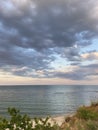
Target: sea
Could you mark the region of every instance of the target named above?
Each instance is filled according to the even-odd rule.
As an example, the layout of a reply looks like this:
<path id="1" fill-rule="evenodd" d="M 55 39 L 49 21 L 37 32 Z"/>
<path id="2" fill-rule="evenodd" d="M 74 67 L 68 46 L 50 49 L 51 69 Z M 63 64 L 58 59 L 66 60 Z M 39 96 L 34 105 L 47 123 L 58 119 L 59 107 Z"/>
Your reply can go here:
<path id="1" fill-rule="evenodd" d="M 4 116 L 4 118 L 7 114 L 7 111 L 8 107 L 12 107 L 11 108 L 15 107 L 15 108 L 20 110 L 21 114 L 25 114 L 29 115 L 32 118 L 37 117 L 56 116 L 60 116 L 74 113 L 77 109 L 79 107 L 85 105 L 87 106 L 91 104 L 91 102 L 95 102 L 96 100 L 98 103 L 98 85 L 20 85 L 14 86 L 16 85 L 13 85 L 9 86 L 0 86 L 0 116 Z"/>

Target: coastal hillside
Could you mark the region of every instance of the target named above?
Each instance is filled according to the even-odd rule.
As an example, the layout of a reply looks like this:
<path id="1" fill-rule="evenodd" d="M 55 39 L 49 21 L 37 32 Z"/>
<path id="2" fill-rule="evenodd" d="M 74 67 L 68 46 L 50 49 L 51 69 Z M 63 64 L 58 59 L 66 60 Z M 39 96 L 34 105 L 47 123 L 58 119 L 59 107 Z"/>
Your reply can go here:
<path id="1" fill-rule="evenodd" d="M 70 116 L 65 118 L 65 122 L 63 124 L 62 122 L 61 129 L 66 130 L 98 130 L 98 103 L 92 103 L 91 106 L 83 106 L 79 108 L 78 109 L 76 113 L 76 114 L 71 117 Z"/>

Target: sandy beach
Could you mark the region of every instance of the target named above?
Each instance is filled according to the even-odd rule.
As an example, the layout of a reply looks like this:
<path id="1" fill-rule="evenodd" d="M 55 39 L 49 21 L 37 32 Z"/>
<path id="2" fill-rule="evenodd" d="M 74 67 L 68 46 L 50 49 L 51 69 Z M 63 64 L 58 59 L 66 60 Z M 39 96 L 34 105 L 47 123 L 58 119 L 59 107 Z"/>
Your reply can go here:
<path id="1" fill-rule="evenodd" d="M 65 120 L 65 116 L 59 116 L 55 117 L 52 117 L 51 119 L 51 123 L 57 123 L 60 127 L 61 125 Z"/>
<path id="2" fill-rule="evenodd" d="M 71 117 L 76 113 L 72 113 L 70 114 L 69 114 L 58 116 L 51 117 L 49 121 L 51 122 L 49 123 L 53 123 L 51 124 L 55 123 L 59 125 L 60 127 L 62 124 L 63 122 L 64 124 L 66 117 Z"/>

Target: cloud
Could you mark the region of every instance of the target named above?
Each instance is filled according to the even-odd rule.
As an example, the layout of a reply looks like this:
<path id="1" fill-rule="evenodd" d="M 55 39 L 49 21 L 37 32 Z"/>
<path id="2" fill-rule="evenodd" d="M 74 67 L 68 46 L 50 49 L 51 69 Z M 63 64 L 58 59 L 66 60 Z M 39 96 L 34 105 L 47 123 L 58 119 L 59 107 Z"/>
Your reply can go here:
<path id="1" fill-rule="evenodd" d="M 40 0 L 40 2 L 37 1 L 23 0 L 21 2 L 12 0 L 5 1 L 1 0 L 2 4 L 0 12 L 1 22 L 3 24 L 3 28 L 4 28 L 10 32 L 10 28 L 14 30 L 18 33 L 13 36 L 14 35 L 10 35 L 7 40 L 11 43 L 15 45 L 24 47 L 33 48 L 39 50 L 46 48 L 59 47 L 68 47 L 73 45 L 77 43 L 77 44 L 82 45 L 91 44 L 90 40 L 94 37 L 96 37 L 98 32 L 96 30 L 97 23 L 95 18 L 91 14 L 90 6 L 94 12 L 95 7 L 96 7 L 94 3 L 98 3 L 95 0 L 91 1 L 86 1 L 74 0 L 71 2 L 62 0 L 62 1 L 51 0 L 49 1 Z M 16 12 L 18 11 L 22 12 L 21 15 Z M 4 11 L 6 11 L 6 15 L 5 16 Z M 33 16 L 32 12 L 35 12 Z M 13 13 L 15 14 L 13 16 L 12 12 Z"/>
<path id="2" fill-rule="evenodd" d="M 58 55 L 66 60 L 71 65 L 80 65 L 83 60 L 97 58 L 97 54 L 91 53 L 80 55 L 80 48 L 89 46 L 89 45 L 93 44 L 93 39 L 98 38 L 98 6 L 97 8 L 98 2 L 95 0 L 86 1 L 84 0 L 72 0 L 74 1 L 64 0 L 39 0 L 41 1 L 35 0 L 0 0 L 0 57 L 0 68 L 4 70 L 4 71 L 8 71 L 15 75 L 19 75 L 23 76 L 27 75 L 32 77 L 32 75 L 36 77 L 40 74 L 47 77 L 50 70 L 55 68 L 51 68 L 51 62 L 54 62 L 56 60 L 55 55 Z M 68 78 L 73 77 L 74 80 L 75 74 L 78 80 L 86 76 L 85 71 L 81 72 L 84 76 L 76 75 L 80 69 L 73 72 L 64 74 L 56 74 Z M 38 72 L 41 71 L 41 73 Z M 13 70 L 14 67 L 14 72 Z"/>
<path id="3" fill-rule="evenodd" d="M 39 51 L 39 53 L 31 49 L 27 49 L 15 48 L 11 48 L 6 51 L 4 50 L 0 51 L 0 60 L 3 62 L 0 62 L 0 66 L 2 67 L 7 66 L 12 66 L 10 65 L 14 66 L 14 65 L 18 67 L 21 67 L 26 66 L 32 68 L 36 70 L 39 69 L 39 70 L 42 69 L 47 68 L 45 69 L 49 68 L 48 66 L 49 62 L 51 62 L 54 58 L 53 59 L 51 55 L 50 57 L 43 53 L 40 53 Z"/>
<path id="4" fill-rule="evenodd" d="M 66 79 L 67 77 L 67 79 L 76 80 L 90 80 L 90 77 L 93 76 L 98 75 L 98 64 L 89 64 L 91 65 L 81 66 L 75 69 L 68 72 L 62 72 L 58 71 L 60 72 L 55 72 L 54 75 L 55 76 L 57 77 Z"/>
<path id="5" fill-rule="evenodd" d="M 36 7 L 36 6 L 33 1 L 29 0 L 28 1 L 26 0 L 20 0 L 22 1 L 18 0 L 17 1 L 15 0 L 2 0 L 0 1 L 1 3 L 0 10 L 4 17 L 8 17 L 19 16 L 25 15 L 23 14 L 27 12 L 25 11 L 33 11 Z"/>
<path id="6" fill-rule="evenodd" d="M 63 53 L 61 55 L 62 57 L 67 59 L 69 61 L 74 62 L 78 62 L 79 61 L 80 63 L 81 60 L 80 49 L 75 47 L 71 47 L 64 49 Z"/>
<path id="7" fill-rule="evenodd" d="M 91 52 L 87 52 L 81 55 L 81 57 L 85 60 L 93 61 L 94 60 L 98 61 L 98 52 L 94 51 L 89 51 Z"/>

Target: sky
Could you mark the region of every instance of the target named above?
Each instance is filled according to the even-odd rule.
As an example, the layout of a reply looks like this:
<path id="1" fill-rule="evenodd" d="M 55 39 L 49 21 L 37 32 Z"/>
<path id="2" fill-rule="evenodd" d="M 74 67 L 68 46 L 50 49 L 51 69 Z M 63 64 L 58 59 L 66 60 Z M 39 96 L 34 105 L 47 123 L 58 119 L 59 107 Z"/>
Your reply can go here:
<path id="1" fill-rule="evenodd" d="M 98 0 L 0 0 L 0 85 L 27 84 L 31 85 L 36 84 L 66 84 L 70 85 L 75 84 L 87 84 L 85 85 L 93 84 L 98 85 Z"/>

